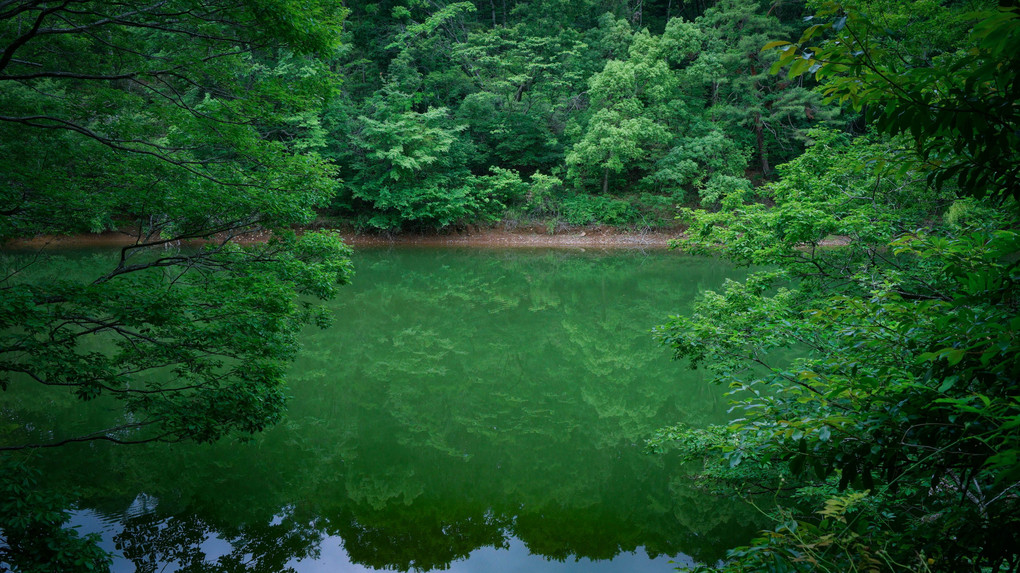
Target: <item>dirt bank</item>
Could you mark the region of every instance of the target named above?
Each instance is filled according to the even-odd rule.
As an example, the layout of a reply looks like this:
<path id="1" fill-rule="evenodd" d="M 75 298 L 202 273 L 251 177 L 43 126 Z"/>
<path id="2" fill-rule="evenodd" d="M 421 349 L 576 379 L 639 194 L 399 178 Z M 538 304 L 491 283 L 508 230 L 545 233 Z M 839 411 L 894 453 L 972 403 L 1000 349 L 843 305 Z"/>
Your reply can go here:
<path id="1" fill-rule="evenodd" d="M 485 228 L 443 234 L 404 234 L 388 236 L 384 235 L 343 234 L 346 243 L 356 246 L 454 246 L 496 248 L 612 248 L 666 249 L 669 240 L 677 237 L 680 233 L 654 232 L 635 233 L 608 228 L 592 228 L 565 230 L 551 234 L 544 230 L 532 229 L 522 229 L 508 230 Z"/>
<path id="2" fill-rule="evenodd" d="M 678 236 L 679 232 L 652 232 L 636 233 L 607 228 L 568 229 L 551 234 L 544 229 L 526 228 L 507 230 L 492 228 L 472 228 L 457 232 L 422 234 L 407 233 L 397 234 L 363 234 L 343 230 L 339 231 L 345 242 L 353 246 L 453 246 L 495 248 L 611 248 L 666 249 L 669 240 Z M 44 236 L 13 241 L 4 246 L 15 248 L 66 248 L 117 247 L 135 244 L 135 236 L 117 231 L 98 234 L 59 236 Z M 244 235 L 240 242 L 255 242 L 268 238 L 263 234 Z"/>
<path id="3" fill-rule="evenodd" d="M 666 249 L 670 240 L 682 236 L 682 230 L 665 231 L 631 232 L 606 227 L 569 229 L 551 233 L 538 227 L 507 230 L 496 228 L 477 228 L 445 233 L 362 234 L 347 230 L 338 230 L 345 242 L 353 246 L 377 247 L 394 246 L 507 248 L 624 249 Z M 135 237 L 125 232 L 108 232 L 99 234 L 63 236 L 43 236 L 12 241 L 0 246 L 13 249 L 30 249 L 47 248 L 68 249 L 98 247 L 118 247 L 135 244 Z M 850 238 L 842 236 L 830 236 L 819 243 L 820 247 L 837 247 L 849 244 Z M 264 233 L 252 233 L 234 240 L 241 243 L 250 243 L 267 240 L 268 235 Z"/>

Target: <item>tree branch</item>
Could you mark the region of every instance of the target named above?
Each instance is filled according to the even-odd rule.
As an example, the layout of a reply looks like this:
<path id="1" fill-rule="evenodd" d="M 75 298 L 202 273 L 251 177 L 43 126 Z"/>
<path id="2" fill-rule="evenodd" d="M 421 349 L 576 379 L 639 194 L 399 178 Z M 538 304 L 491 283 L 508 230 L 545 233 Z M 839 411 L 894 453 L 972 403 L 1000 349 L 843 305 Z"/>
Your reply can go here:
<path id="1" fill-rule="evenodd" d="M 72 443 L 103 441 L 124 445 L 149 443 L 159 441 L 175 442 L 180 440 L 168 440 L 167 438 L 172 433 L 166 432 L 156 436 L 139 440 L 127 440 L 110 436 L 110 433 L 140 429 L 160 421 L 158 419 L 145 422 L 126 424 L 83 436 L 68 438 L 55 442 L 36 444 L 26 444 L 14 446 L 0 446 L 0 451 L 11 451 L 57 447 Z"/>

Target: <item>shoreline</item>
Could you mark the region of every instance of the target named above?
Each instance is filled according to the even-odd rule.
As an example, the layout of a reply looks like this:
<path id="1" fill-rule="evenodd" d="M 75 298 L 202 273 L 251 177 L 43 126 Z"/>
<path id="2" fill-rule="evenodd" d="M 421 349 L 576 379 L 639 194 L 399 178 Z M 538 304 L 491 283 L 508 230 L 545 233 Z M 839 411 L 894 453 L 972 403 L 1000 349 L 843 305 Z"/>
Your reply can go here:
<path id="1" fill-rule="evenodd" d="M 465 247 L 488 248 L 548 248 L 655 249 L 667 249 L 669 240 L 682 236 L 682 231 L 627 232 L 605 227 L 567 229 L 553 234 L 534 228 L 521 228 L 510 230 L 491 228 L 474 228 L 446 233 L 405 233 L 389 235 L 357 233 L 349 230 L 335 229 L 347 244 L 354 247 Z M 108 231 L 103 233 L 60 236 L 41 236 L 25 239 L 10 240 L 0 248 L 26 249 L 110 247 L 122 247 L 134 244 L 136 240 L 134 236 L 124 232 Z M 268 234 L 261 232 L 242 236 L 235 239 L 238 243 L 247 244 L 268 240 Z M 329 230 L 323 227 L 312 227 L 318 230 Z"/>
<path id="2" fill-rule="evenodd" d="M 667 249 L 669 241 L 680 236 L 680 231 L 671 232 L 659 231 L 641 233 L 624 231 L 611 228 L 581 228 L 566 230 L 551 234 L 543 230 L 527 229 L 504 230 L 491 228 L 482 228 L 444 234 L 402 234 L 390 236 L 340 233 L 346 243 L 352 246 L 378 247 L 393 246 L 500 248 L 594 248 L 617 249 Z"/>

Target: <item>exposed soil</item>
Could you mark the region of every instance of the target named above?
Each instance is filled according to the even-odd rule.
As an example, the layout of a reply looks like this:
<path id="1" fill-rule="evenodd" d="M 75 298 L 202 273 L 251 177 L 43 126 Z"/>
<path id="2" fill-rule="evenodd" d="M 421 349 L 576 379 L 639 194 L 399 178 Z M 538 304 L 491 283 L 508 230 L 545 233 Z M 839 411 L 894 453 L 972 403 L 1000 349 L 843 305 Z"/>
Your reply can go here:
<path id="1" fill-rule="evenodd" d="M 441 234 L 422 234 L 374 235 L 342 233 L 346 242 L 354 246 L 385 246 L 389 245 L 412 246 L 454 246 L 496 248 L 606 248 L 664 249 L 668 247 L 668 241 L 679 236 L 681 231 L 670 232 L 660 231 L 638 233 L 603 227 L 566 229 L 550 233 L 547 229 L 535 227 L 507 230 L 495 228 L 476 228 Z"/>
<path id="2" fill-rule="evenodd" d="M 366 234 L 340 230 L 340 234 L 348 245 L 369 247 L 390 246 L 509 248 L 624 249 L 666 249 L 670 240 L 682 236 L 681 229 L 634 232 L 605 227 L 561 229 L 550 232 L 545 227 L 534 227 L 509 229 L 472 227 L 467 229 L 442 233 Z M 134 244 L 135 239 L 131 234 L 120 232 L 108 232 L 99 234 L 60 236 L 42 236 L 12 241 L 3 246 L 17 248 L 59 248 L 117 247 Z M 849 241 L 847 237 L 833 236 L 821 242 L 821 246 L 829 247 L 847 245 Z M 254 233 L 242 237 L 237 241 L 249 243 L 267 240 L 267 233 Z"/>
<path id="3" fill-rule="evenodd" d="M 346 243 L 353 246 L 454 246 L 496 248 L 607 248 L 664 249 L 668 247 L 668 241 L 680 235 L 680 231 L 668 232 L 661 231 L 638 233 L 602 227 L 559 230 L 551 233 L 544 228 L 519 228 L 511 230 L 472 227 L 464 230 L 441 233 L 362 234 L 351 231 L 339 230 Z M 99 234 L 60 236 L 43 236 L 12 241 L 5 246 L 16 248 L 59 248 L 117 247 L 134 244 L 135 238 L 128 233 L 116 232 L 108 232 Z M 256 233 L 244 236 L 240 242 L 255 242 L 266 239 L 268 235 Z"/>

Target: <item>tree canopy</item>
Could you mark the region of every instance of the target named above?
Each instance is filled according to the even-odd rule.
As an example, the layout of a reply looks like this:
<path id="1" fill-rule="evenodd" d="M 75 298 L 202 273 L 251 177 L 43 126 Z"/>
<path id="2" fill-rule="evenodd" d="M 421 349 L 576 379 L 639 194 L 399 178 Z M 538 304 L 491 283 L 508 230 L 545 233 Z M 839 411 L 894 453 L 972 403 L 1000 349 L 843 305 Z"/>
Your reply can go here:
<path id="1" fill-rule="evenodd" d="M 345 87 L 328 111 L 329 156 L 337 160 L 344 186 L 333 205 L 335 216 L 362 227 L 388 230 L 454 227 L 495 218 L 522 221 L 552 219 L 577 224 L 600 223 L 651 227 L 672 225 L 674 205 L 683 201 L 716 204 L 722 196 L 772 177 L 772 164 L 794 157 L 802 148 L 805 128 L 833 124 L 839 112 L 821 105 L 821 96 L 805 88 L 811 80 L 779 80 L 766 74 L 775 55 L 758 53 L 761 45 L 777 36 L 793 41 L 803 28 L 800 6 L 763 2 L 722 2 L 688 3 L 607 1 L 569 2 L 536 0 L 508 3 L 391 1 L 353 6 L 344 37 L 350 42 L 335 64 L 345 72 Z M 504 177 L 515 177 L 523 182 L 520 193 L 482 200 L 494 168 Z M 405 150 L 388 142 L 382 150 L 384 133 L 398 142 L 411 123 L 419 123 Z M 393 156 L 420 163 L 415 154 L 426 160 L 410 178 L 406 164 L 390 163 Z M 548 189 L 545 177 L 556 177 L 562 184 Z M 536 173 L 542 183 L 526 183 Z"/>
<path id="2" fill-rule="evenodd" d="M 68 435 L 55 426 L 26 439 L 13 418 L 0 431 L 0 450 L 28 450 L 77 442 L 211 441 L 226 435 L 247 436 L 280 419 L 284 405 L 284 372 L 296 349 L 296 334 L 303 324 L 327 320 L 309 301 L 329 297 L 352 275 L 348 249 L 334 234 L 310 233 L 297 237 L 290 227 L 309 222 L 336 191 L 335 169 L 315 151 L 323 146 L 319 112 L 340 83 L 327 64 L 338 49 L 345 9 L 332 2 L 177 0 L 156 1 L 12 0 L 0 2 L 0 241 L 108 230 L 122 235 L 120 252 L 104 257 L 98 271 L 84 272 L 72 253 L 58 256 L 46 248 L 6 249 L 0 261 L 0 389 L 32 383 L 100 409 L 120 408 L 119 422 Z M 25 570 L 92 570 L 106 566 L 108 557 L 89 539 L 61 527 L 67 519 L 63 498 L 36 490 L 33 473 L 12 456 L 3 462 L 3 563 Z"/>

